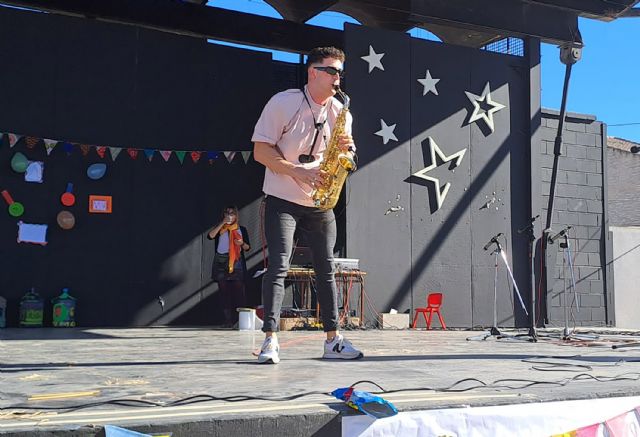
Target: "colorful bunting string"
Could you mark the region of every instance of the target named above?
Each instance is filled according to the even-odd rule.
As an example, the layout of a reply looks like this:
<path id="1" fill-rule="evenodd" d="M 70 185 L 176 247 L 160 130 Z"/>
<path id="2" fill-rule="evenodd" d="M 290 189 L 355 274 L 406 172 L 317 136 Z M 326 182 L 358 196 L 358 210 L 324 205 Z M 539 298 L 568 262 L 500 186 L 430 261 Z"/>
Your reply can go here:
<path id="1" fill-rule="evenodd" d="M 105 159 L 107 150 L 109 150 L 112 162 L 116 160 L 123 148 L 111 146 L 100 146 L 96 145 L 75 143 L 46 138 L 42 138 L 5 132 L 0 132 L 0 145 L 4 136 L 7 136 L 11 149 L 23 139 L 23 143 L 27 148 L 32 149 L 42 141 L 48 156 L 52 153 L 58 144 L 62 144 L 62 148 L 67 155 L 71 155 L 77 149 L 79 149 L 83 157 L 87 157 L 92 148 L 101 159 Z M 245 164 L 247 164 L 253 152 L 249 150 L 241 151 L 203 151 L 199 150 L 191 151 L 186 151 L 182 150 L 178 151 L 153 149 L 151 148 L 136 148 L 130 147 L 125 149 L 130 158 L 135 160 L 141 150 L 143 152 L 148 161 L 152 161 L 154 155 L 157 151 L 166 163 L 169 161 L 172 154 L 175 154 L 180 164 L 184 164 L 184 159 L 187 153 L 188 153 L 193 163 L 197 164 L 205 154 L 209 164 L 212 164 L 222 154 L 230 164 L 234 160 L 237 154 L 240 153 Z"/>

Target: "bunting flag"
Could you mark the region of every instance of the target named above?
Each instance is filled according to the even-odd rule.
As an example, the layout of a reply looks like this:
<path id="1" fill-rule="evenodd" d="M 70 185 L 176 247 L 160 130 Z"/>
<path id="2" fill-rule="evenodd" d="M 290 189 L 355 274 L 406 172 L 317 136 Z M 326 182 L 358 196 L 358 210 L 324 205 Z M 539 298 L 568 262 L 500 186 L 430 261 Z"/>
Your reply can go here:
<path id="1" fill-rule="evenodd" d="M 152 161 L 155 151 L 156 150 L 150 149 L 144 149 L 144 153 L 150 163 Z"/>
<path id="2" fill-rule="evenodd" d="M 27 136 L 25 139 L 25 143 L 27 147 L 27 148 L 32 149 L 37 145 L 40 140 L 40 139 L 35 137 Z"/>
<path id="3" fill-rule="evenodd" d="M 197 151 L 193 151 L 189 153 L 191 158 L 195 165 L 198 162 L 201 156 L 201 152 Z"/>
<path id="4" fill-rule="evenodd" d="M 250 158 L 252 152 L 250 151 L 242 151 L 241 153 L 245 164 L 247 163 L 249 158 Z"/>
<path id="5" fill-rule="evenodd" d="M 57 140 L 47 139 L 43 139 L 44 142 L 47 155 L 49 156 L 58 143 L 58 141 Z"/>
<path id="6" fill-rule="evenodd" d="M 138 154 L 138 150 L 133 148 L 127 148 L 127 152 L 131 159 L 135 160 L 137 158 Z"/>
<path id="7" fill-rule="evenodd" d="M 159 152 L 160 154 L 166 163 L 170 159 L 172 151 L 164 150 L 160 150 Z"/>
<path id="8" fill-rule="evenodd" d="M 226 157 L 228 162 L 231 163 L 234 158 L 236 154 L 236 152 L 234 151 L 225 151 L 224 154 Z"/>
<path id="9" fill-rule="evenodd" d="M 123 148 L 117 147 L 111 147 L 110 145 L 109 150 L 111 154 L 112 161 L 115 161 L 120 153 L 122 149 Z"/>
<path id="10" fill-rule="evenodd" d="M 21 137 L 21 135 L 13 134 L 14 133 L 9 133 L 8 135 L 10 147 L 14 147 Z"/>
<path id="11" fill-rule="evenodd" d="M 175 153 L 181 165 L 182 163 L 183 165 L 184 158 L 186 154 L 186 152 L 184 151 L 176 151 Z"/>
<path id="12" fill-rule="evenodd" d="M 92 149 L 95 149 L 96 154 L 103 159 L 106 157 L 107 148 L 111 155 L 112 162 L 116 160 L 123 148 L 111 146 L 101 146 L 90 144 L 83 144 L 66 141 L 5 132 L 0 132 L 0 141 L 7 135 L 10 147 L 14 147 L 23 137 L 26 148 L 33 149 L 41 140 L 44 144 L 48 157 L 59 143 L 61 144 L 66 154 L 71 155 L 75 148 L 79 148 L 83 156 L 87 157 Z M 182 151 L 163 150 L 147 148 L 132 148 L 126 148 L 127 153 L 133 160 L 137 159 L 138 153 L 142 150 L 149 163 L 157 151 L 166 163 L 174 152 L 180 164 L 184 164 L 184 159 L 187 153 L 188 153 L 193 163 L 197 164 L 205 154 L 210 165 L 223 154 L 230 164 L 240 152 L 243 162 L 247 164 L 253 152 L 249 150 L 241 151 L 204 151 L 200 150 Z"/>

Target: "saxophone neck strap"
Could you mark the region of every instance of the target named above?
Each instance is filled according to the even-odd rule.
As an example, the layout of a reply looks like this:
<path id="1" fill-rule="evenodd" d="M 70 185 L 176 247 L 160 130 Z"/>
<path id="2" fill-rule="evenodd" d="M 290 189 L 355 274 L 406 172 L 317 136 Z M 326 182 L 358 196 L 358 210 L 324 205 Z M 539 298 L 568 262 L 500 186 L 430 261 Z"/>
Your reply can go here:
<path id="1" fill-rule="evenodd" d="M 328 109 L 326 104 L 325 107 L 325 119 L 321 122 L 316 120 L 314 112 L 307 95 L 306 87 L 301 90 L 310 110 L 314 123 L 315 132 L 313 138 L 311 148 L 308 154 L 303 154 L 299 155 L 298 159 L 300 163 L 307 163 L 314 162 L 315 158 L 313 155 L 316 147 L 318 136 L 320 131 L 323 131 L 323 139 L 326 144 L 326 137 L 324 134 L 324 126 L 327 121 L 328 117 Z"/>

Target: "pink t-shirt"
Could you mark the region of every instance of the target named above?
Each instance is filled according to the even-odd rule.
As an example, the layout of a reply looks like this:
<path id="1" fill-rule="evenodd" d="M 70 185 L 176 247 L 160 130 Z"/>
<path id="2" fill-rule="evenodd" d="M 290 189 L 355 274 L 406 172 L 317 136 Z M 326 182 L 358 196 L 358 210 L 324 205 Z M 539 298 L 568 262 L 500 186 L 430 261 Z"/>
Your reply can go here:
<path id="1" fill-rule="evenodd" d="M 259 119 L 256 124 L 251 141 L 277 145 L 286 160 L 296 164 L 301 164 L 298 159 L 300 155 L 307 154 L 311 151 L 315 130 L 314 122 L 321 123 L 327 119 L 317 137 L 313 154 L 315 158 L 314 162 L 302 164 L 305 168 L 318 168 L 331 135 L 331 130 L 335 123 L 336 118 L 343 106 L 337 98 L 331 98 L 326 105 L 320 105 L 314 102 L 305 86 L 306 100 L 302 90 L 292 89 L 278 93 L 271 98 L 265 106 Z M 307 184 L 299 183 L 289 176 L 276 173 L 266 167 L 263 188 L 264 193 L 304 206 L 314 206 L 312 195 L 313 188 Z M 345 128 L 347 133 L 351 134 L 352 116 L 348 112 Z"/>

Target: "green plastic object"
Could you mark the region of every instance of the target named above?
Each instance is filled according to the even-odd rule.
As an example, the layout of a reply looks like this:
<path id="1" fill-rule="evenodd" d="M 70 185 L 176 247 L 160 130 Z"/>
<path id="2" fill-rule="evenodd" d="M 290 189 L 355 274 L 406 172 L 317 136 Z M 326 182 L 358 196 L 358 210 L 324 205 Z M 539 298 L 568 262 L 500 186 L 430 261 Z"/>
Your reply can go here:
<path id="1" fill-rule="evenodd" d="M 64 288 L 60 296 L 52 299 L 53 311 L 52 323 L 54 327 L 76 327 L 75 316 L 76 299 L 68 294 L 68 288 Z"/>

